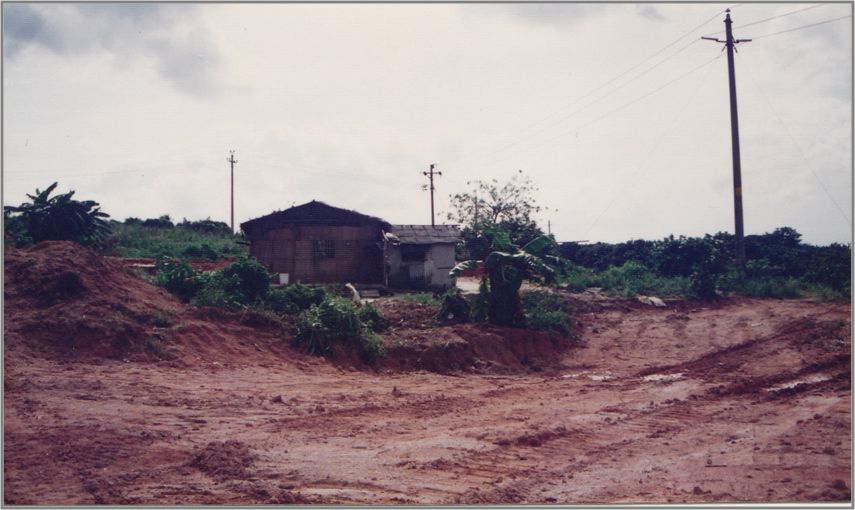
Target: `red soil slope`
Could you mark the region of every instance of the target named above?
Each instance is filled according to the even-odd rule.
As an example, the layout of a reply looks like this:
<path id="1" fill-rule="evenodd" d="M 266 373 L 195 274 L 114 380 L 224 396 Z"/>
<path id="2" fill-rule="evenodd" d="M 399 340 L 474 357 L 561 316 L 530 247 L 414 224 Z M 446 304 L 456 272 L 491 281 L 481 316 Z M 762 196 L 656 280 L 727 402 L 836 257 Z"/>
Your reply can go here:
<path id="1" fill-rule="evenodd" d="M 850 305 L 801 300 L 732 299 L 709 305 L 674 303 L 664 310 L 586 293 L 572 299 L 582 344 L 569 349 L 525 332 L 467 326 L 437 328 L 419 319 L 427 310 L 385 308 L 395 325 L 384 335 L 391 352 L 380 371 L 362 370 L 303 355 L 288 346 L 290 333 L 256 315 L 192 311 L 116 264 L 64 242 L 7 252 L 4 322 L 4 500 L 10 504 L 210 504 L 349 503 L 353 504 L 707 502 L 848 501 L 851 497 L 851 366 Z M 160 311 L 171 315 L 170 327 L 156 329 L 152 317 Z M 412 369 L 436 367 L 437 359 L 460 366 L 442 373 Z"/>

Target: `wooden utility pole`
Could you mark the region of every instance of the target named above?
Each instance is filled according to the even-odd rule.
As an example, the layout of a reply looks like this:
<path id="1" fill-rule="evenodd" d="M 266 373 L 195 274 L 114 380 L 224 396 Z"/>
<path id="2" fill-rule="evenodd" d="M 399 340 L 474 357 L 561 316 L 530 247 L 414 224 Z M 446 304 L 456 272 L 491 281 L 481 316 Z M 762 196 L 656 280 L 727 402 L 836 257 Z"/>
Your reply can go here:
<path id="1" fill-rule="evenodd" d="M 735 247 L 737 264 L 740 268 L 744 268 L 746 259 L 745 255 L 742 194 L 741 169 L 736 90 L 735 77 L 734 54 L 736 50 L 736 44 L 743 42 L 750 42 L 752 39 L 733 39 L 732 22 L 730 15 L 730 9 L 727 9 L 724 21 L 726 29 L 726 40 L 722 41 L 716 38 L 702 37 L 702 39 L 711 40 L 724 44 L 727 52 L 729 88 L 730 104 L 734 194 L 735 232 Z"/>
<path id="2" fill-rule="evenodd" d="M 430 183 L 431 214 L 431 225 L 435 227 L 434 206 L 434 193 L 435 189 L 433 181 L 434 175 L 442 175 L 442 173 L 438 171 L 434 172 L 435 164 L 431 164 L 429 172 L 423 172 L 424 175 L 429 177 Z"/>
<path id="3" fill-rule="evenodd" d="M 234 157 L 234 150 L 230 150 L 230 156 L 226 161 L 230 162 L 231 172 L 231 220 L 230 224 L 232 233 L 234 233 L 234 166 L 238 161 Z"/>

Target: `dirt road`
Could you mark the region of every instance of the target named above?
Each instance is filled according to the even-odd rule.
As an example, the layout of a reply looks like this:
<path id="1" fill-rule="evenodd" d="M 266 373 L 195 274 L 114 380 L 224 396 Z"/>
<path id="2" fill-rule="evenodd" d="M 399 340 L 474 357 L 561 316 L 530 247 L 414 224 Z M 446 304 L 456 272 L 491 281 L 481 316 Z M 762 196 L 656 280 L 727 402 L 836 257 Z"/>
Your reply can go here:
<path id="1" fill-rule="evenodd" d="M 815 302 L 734 299 L 715 305 L 673 304 L 663 310 L 627 302 L 577 298 L 575 319 L 580 325 L 581 344 L 565 352 L 552 368 L 508 374 L 359 371 L 301 355 L 269 338 L 248 338 L 238 330 L 215 348 L 201 348 L 209 340 L 199 323 L 190 329 L 200 347 L 193 364 L 100 359 L 69 361 L 35 355 L 5 359 L 4 497 L 7 503 L 52 505 L 83 504 L 345 503 L 349 504 L 707 502 L 849 501 L 851 462 L 850 305 Z"/>

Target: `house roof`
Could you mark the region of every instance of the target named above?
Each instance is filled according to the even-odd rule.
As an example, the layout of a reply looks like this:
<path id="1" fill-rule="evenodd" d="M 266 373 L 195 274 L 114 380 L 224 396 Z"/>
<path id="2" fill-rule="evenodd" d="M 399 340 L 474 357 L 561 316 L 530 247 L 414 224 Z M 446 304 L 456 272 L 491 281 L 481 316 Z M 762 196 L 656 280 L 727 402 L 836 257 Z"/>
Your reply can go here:
<path id="1" fill-rule="evenodd" d="M 426 225 L 392 225 L 390 232 L 399 239 L 401 244 L 455 244 L 461 241 L 459 229 L 457 225 L 438 225 L 434 226 Z"/>
<path id="2" fill-rule="evenodd" d="M 379 223 L 381 228 L 386 229 L 390 228 L 390 224 L 384 220 L 376 217 L 366 215 L 350 210 L 331 206 L 323 202 L 313 200 L 313 201 L 284 210 L 274 212 L 270 214 L 241 223 L 241 228 L 249 235 L 260 233 L 285 225 L 296 224 L 331 225 L 338 225 L 357 226 L 367 223 Z"/>

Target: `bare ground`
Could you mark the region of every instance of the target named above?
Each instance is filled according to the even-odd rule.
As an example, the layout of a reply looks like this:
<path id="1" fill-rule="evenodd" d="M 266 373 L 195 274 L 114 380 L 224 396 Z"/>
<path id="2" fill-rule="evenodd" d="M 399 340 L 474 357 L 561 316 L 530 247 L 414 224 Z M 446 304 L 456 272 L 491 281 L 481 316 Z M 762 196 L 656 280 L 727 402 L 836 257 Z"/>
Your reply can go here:
<path id="1" fill-rule="evenodd" d="M 798 300 L 729 299 L 715 304 L 671 303 L 665 310 L 586 294 L 571 298 L 580 344 L 550 352 L 541 336 L 472 326 L 428 327 L 417 311 L 384 304 L 395 325 L 383 336 L 390 346 L 415 345 L 396 354 L 409 360 L 398 368 L 393 359 L 376 370 L 309 357 L 291 348 L 281 332 L 257 316 L 231 316 L 215 320 L 201 312 L 190 311 L 159 290 L 143 286 L 118 265 L 95 266 L 96 282 L 85 268 L 98 264 L 85 253 L 66 256 L 62 267 L 77 267 L 82 281 L 57 290 L 33 275 L 52 271 L 51 258 L 70 250 L 61 244 L 7 255 L 4 324 L 4 501 L 11 504 L 195 504 L 312 503 L 337 504 L 747 502 L 846 501 L 851 500 L 851 418 L 850 305 Z M 459 342 L 481 346 L 451 357 L 460 367 L 442 375 L 416 359 L 444 356 Z M 510 335 L 533 348 L 529 353 L 502 347 L 491 354 L 485 344 Z M 98 341 L 98 321 L 126 332 L 128 339 Z M 158 310 L 168 310 L 174 319 L 168 328 L 156 328 L 143 319 Z M 95 306 L 113 311 L 79 324 L 76 317 Z M 130 290 L 127 296 L 110 301 L 120 285 Z"/>

